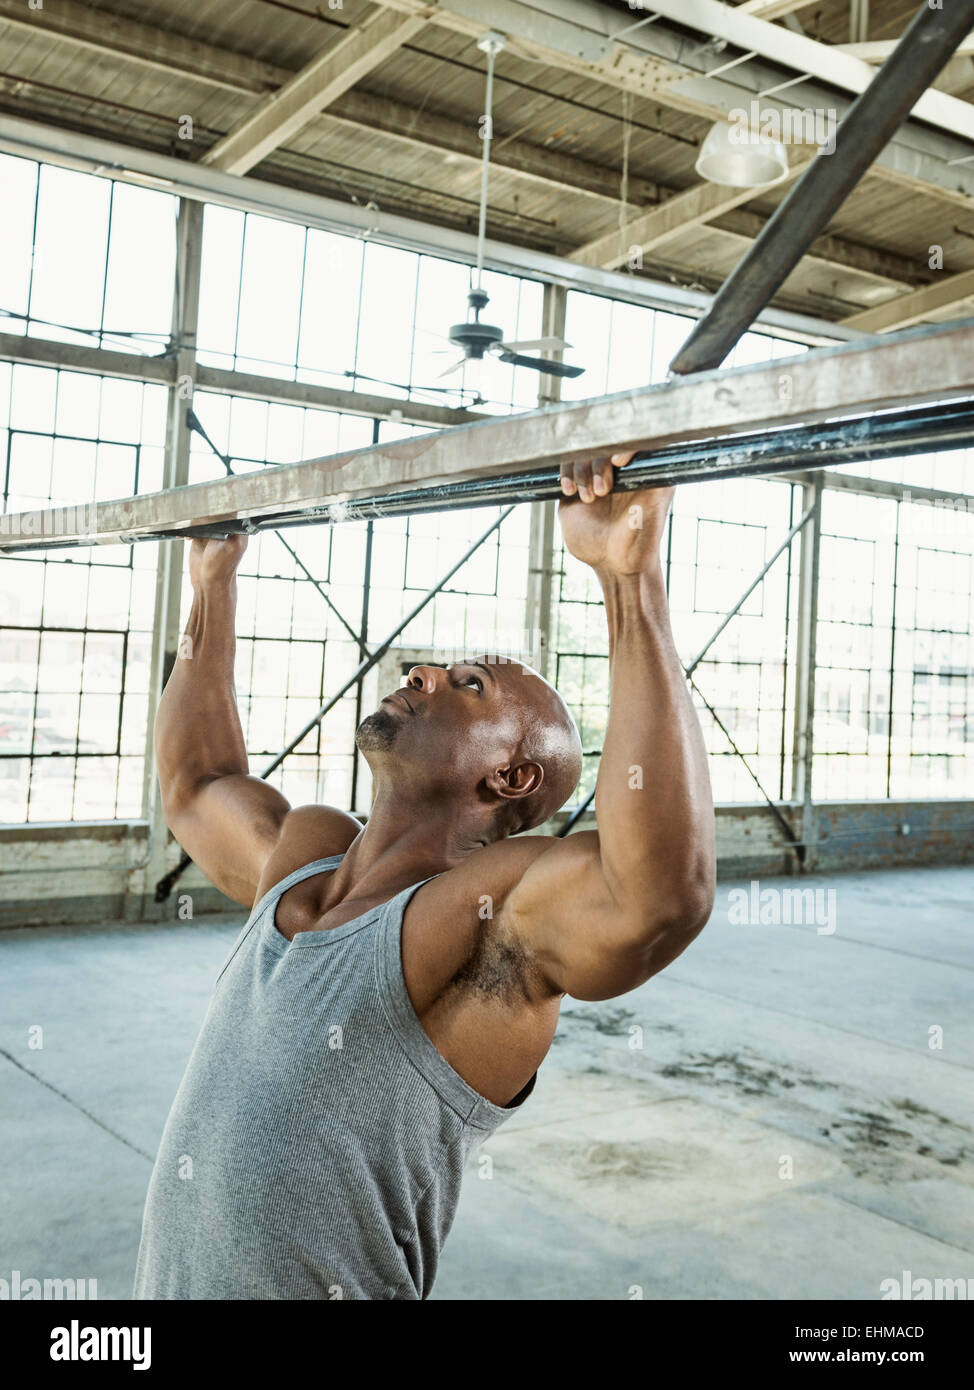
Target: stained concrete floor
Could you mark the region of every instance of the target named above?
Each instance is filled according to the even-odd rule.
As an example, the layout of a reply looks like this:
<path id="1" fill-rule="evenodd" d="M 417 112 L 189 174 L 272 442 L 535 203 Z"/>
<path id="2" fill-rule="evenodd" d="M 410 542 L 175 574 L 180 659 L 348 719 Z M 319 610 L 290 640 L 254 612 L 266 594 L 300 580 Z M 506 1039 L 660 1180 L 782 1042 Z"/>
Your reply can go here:
<path id="1" fill-rule="evenodd" d="M 945 868 L 844 875 L 824 880 L 764 880 L 760 888 L 835 888 L 836 932 L 805 926 L 731 924 L 731 883 L 721 883 L 711 924 L 681 959 L 638 991 L 605 1004 L 567 1002 L 556 1041 L 528 1105 L 497 1133 L 472 1163 L 433 1297 L 441 1299 L 812 1298 L 879 1299 L 884 1279 L 974 1279 L 974 869 Z M 211 917 L 169 925 L 23 929 L 0 932 L 0 1121 L 5 1177 L 0 1194 L 0 1276 L 96 1277 L 99 1298 L 129 1296 L 151 1159 L 216 976 L 241 919 Z"/>

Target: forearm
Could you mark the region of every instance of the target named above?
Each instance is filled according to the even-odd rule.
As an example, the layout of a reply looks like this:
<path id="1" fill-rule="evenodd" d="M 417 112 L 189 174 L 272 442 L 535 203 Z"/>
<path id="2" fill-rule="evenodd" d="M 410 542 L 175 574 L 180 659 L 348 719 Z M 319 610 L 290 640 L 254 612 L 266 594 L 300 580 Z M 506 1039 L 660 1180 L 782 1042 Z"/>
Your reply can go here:
<path id="1" fill-rule="evenodd" d="M 658 915 L 661 920 L 707 912 L 714 888 L 714 814 L 706 751 L 672 635 L 662 569 L 654 557 L 633 575 L 600 571 L 610 642 L 610 714 L 597 785 L 596 808 L 603 873 L 614 898 L 626 913 Z"/>
<path id="2" fill-rule="evenodd" d="M 155 722 L 155 743 L 157 767 L 164 799 L 190 792 L 208 778 L 248 772 L 248 761 L 234 690 L 236 578 L 229 575 L 224 581 L 198 586 L 172 673 L 161 698 Z"/>

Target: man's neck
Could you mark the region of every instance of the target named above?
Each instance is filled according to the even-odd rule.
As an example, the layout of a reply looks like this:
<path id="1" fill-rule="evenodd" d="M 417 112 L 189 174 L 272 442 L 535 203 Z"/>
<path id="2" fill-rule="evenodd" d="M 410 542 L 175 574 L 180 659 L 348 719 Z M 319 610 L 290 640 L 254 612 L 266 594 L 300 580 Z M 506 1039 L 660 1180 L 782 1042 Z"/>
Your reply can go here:
<path id="1" fill-rule="evenodd" d="M 393 892 L 454 867 L 487 841 L 482 831 L 472 828 L 468 818 L 461 817 L 454 805 L 437 803 L 426 797 L 410 798 L 400 787 L 393 791 L 380 783 L 377 787 L 368 822 L 362 833 L 350 846 L 334 880 L 344 897 L 351 893 L 371 896 L 389 889 Z"/>

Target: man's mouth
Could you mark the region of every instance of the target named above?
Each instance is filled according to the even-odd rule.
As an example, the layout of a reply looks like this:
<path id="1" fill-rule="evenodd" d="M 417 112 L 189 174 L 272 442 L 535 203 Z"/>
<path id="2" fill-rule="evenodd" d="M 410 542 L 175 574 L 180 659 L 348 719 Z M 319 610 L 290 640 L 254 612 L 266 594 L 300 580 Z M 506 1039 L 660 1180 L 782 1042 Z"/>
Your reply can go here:
<path id="1" fill-rule="evenodd" d="M 415 710 L 401 690 L 395 692 L 391 695 L 383 698 L 380 703 L 399 701 L 404 705 L 411 714 L 415 714 Z"/>

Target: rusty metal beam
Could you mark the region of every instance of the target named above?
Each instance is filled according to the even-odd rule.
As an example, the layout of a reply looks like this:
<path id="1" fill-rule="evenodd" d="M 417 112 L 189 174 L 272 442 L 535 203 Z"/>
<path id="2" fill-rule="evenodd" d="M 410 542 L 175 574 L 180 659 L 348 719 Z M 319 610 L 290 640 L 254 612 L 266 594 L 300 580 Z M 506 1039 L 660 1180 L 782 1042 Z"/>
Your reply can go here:
<path id="1" fill-rule="evenodd" d="M 209 534 L 310 522 L 338 522 L 352 515 L 475 505 L 476 485 L 489 481 L 504 501 L 527 500 L 538 495 L 519 483 L 518 473 L 621 450 L 648 451 L 650 456 L 680 442 L 701 441 L 698 465 L 686 461 L 677 474 L 649 465 L 642 485 L 773 472 L 761 449 L 776 429 L 797 425 L 799 435 L 824 421 L 842 421 L 839 444 L 859 420 L 866 453 L 876 411 L 974 398 L 974 319 L 945 327 L 921 328 L 867 342 L 817 350 L 769 364 L 696 374 L 692 378 L 514 416 L 490 419 L 423 436 L 155 494 L 92 504 L 82 519 L 55 509 L 0 518 L 0 549 L 38 549 L 185 534 L 209 527 Z M 821 445 L 780 465 L 779 471 L 824 467 L 836 459 Z M 751 432 L 755 443 L 745 458 L 733 451 L 734 436 Z"/>

